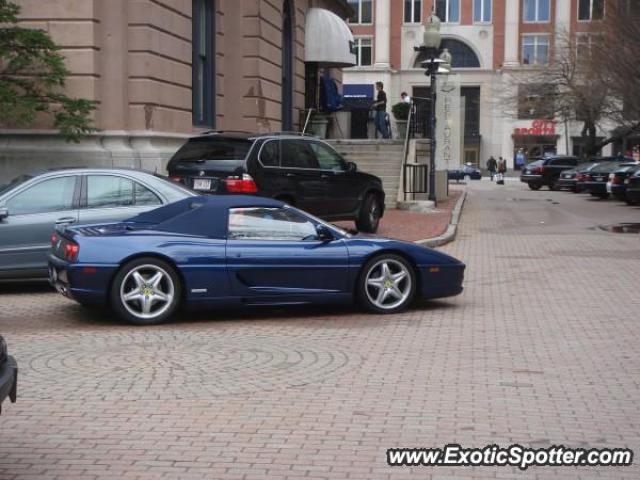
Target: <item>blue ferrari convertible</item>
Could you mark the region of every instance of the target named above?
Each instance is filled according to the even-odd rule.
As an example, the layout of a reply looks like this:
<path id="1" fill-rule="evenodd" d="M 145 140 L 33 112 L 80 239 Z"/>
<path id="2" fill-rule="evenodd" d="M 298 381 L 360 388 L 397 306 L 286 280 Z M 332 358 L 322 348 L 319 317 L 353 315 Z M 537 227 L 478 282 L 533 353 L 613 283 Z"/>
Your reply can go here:
<path id="1" fill-rule="evenodd" d="M 357 301 L 368 310 L 379 313 L 394 313 L 403 310 L 416 298 L 427 299 L 452 296 L 461 293 L 465 264 L 447 255 L 412 243 L 377 237 L 349 233 L 279 201 L 254 196 L 213 196 L 189 198 L 136 216 L 124 222 L 60 228 L 52 236 L 52 248 L 49 258 L 50 281 L 60 293 L 86 305 L 108 305 L 123 319 L 134 324 L 156 324 L 168 319 L 180 306 L 190 308 L 238 305 L 290 305 Z"/>

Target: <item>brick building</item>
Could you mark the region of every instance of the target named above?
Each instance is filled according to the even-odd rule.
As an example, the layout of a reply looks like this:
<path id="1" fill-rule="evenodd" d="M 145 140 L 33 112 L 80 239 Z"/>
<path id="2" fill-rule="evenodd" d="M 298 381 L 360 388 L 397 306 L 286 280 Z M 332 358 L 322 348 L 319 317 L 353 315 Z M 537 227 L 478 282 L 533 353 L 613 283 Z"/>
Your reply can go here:
<path id="1" fill-rule="evenodd" d="M 578 35 L 581 42 L 590 42 L 589 32 L 606 14 L 606 0 L 351 0 L 355 13 L 349 21 L 355 37 L 358 66 L 345 70 L 344 85 L 367 85 L 379 80 L 385 82 L 390 104 L 398 102 L 403 91 L 414 97 L 428 97 L 428 81 L 419 65 L 422 60 L 414 50 L 422 41 L 422 21 L 434 8 L 442 23 L 443 44 L 453 54 L 453 72 L 458 75 L 465 107 L 463 148 L 460 155 L 462 161 L 483 164 L 489 156 L 502 156 L 513 162 L 515 152 L 521 147 L 530 157 L 548 152 L 581 154 L 581 122 L 547 122 L 535 112 L 520 112 L 516 115 L 507 115 L 498 93 L 512 86 L 513 76 L 507 73 L 522 71 L 548 62 L 555 37 L 565 32 Z M 623 146 L 615 144 L 605 148 L 604 155 Z M 598 136 L 608 135 L 613 126 L 605 126 Z M 419 110 L 419 118 L 427 115 Z"/>
<path id="2" fill-rule="evenodd" d="M 22 9 L 20 16 L 23 26 L 47 30 L 60 47 L 71 73 L 67 89 L 69 94 L 96 100 L 95 124 L 101 131 L 77 145 L 68 145 L 52 130 L 46 118 L 27 130 L 0 129 L 0 178 L 44 166 L 88 164 L 123 165 L 162 170 L 166 159 L 189 134 L 206 129 L 263 131 L 296 129 L 309 92 L 304 80 L 327 68 L 339 81 L 341 74 L 339 67 L 356 64 L 351 48 L 352 36 L 344 20 L 353 12 L 345 0 L 47 0 L 14 0 Z M 322 31 L 333 31 L 329 41 L 315 41 Z"/>

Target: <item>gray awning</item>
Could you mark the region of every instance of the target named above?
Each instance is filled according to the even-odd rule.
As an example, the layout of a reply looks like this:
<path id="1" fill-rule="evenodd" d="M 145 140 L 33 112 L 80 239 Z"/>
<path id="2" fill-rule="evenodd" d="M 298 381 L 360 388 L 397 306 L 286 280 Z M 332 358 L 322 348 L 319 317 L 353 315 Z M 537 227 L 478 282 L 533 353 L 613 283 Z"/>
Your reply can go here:
<path id="1" fill-rule="evenodd" d="M 354 50 L 354 38 L 345 21 L 331 11 L 320 8 L 312 8 L 307 12 L 305 36 L 305 62 L 315 62 L 324 67 L 348 67 L 356 65 L 356 56 Z"/>

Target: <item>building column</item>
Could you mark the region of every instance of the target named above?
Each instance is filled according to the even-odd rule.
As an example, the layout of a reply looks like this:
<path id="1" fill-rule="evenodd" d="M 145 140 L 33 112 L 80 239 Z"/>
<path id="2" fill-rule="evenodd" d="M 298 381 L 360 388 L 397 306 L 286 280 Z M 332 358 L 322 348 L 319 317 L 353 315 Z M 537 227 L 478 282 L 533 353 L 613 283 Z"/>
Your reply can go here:
<path id="1" fill-rule="evenodd" d="M 128 2 L 124 0 L 113 0 L 109 2 L 97 2 L 97 12 L 101 23 L 99 43 L 101 50 L 99 70 L 101 78 L 99 95 L 101 102 L 96 114 L 98 127 L 105 130 L 126 130 L 129 126 L 129 108 L 128 85 L 129 80 L 128 65 L 129 60 L 128 51 Z"/>
<path id="2" fill-rule="evenodd" d="M 520 14 L 520 0 L 506 0 L 505 21 L 505 52 L 504 67 L 515 67 L 519 66 L 520 62 L 519 48 L 520 44 L 519 32 Z"/>
<path id="3" fill-rule="evenodd" d="M 375 0 L 375 44 L 374 48 L 375 52 L 375 57 L 374 68 L 381 69 L 390 69 L 390 43 L 391 31 L 390 27 L 391 5 L 390 0 Z"/>
<path id="4" fill-rule="evenodd" d="M 556 39 L 561 38 L 565 35 L 570 34 L 571 26 L 571 0 L 556 0 L 556 13 L 555 32 Z"/>

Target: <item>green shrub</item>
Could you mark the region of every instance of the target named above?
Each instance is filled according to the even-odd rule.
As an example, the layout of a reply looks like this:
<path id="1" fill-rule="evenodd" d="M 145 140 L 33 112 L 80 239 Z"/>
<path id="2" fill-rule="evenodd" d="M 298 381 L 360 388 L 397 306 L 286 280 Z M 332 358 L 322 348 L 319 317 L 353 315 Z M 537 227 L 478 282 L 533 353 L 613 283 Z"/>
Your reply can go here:
<path id="1" fill-rule="evenodd" d="M 392 106 L 392 112 L 396 120 L 407 120 L 409 116 L 410 108 L 410 104 L 403 101 L 396 104 Z"/>

